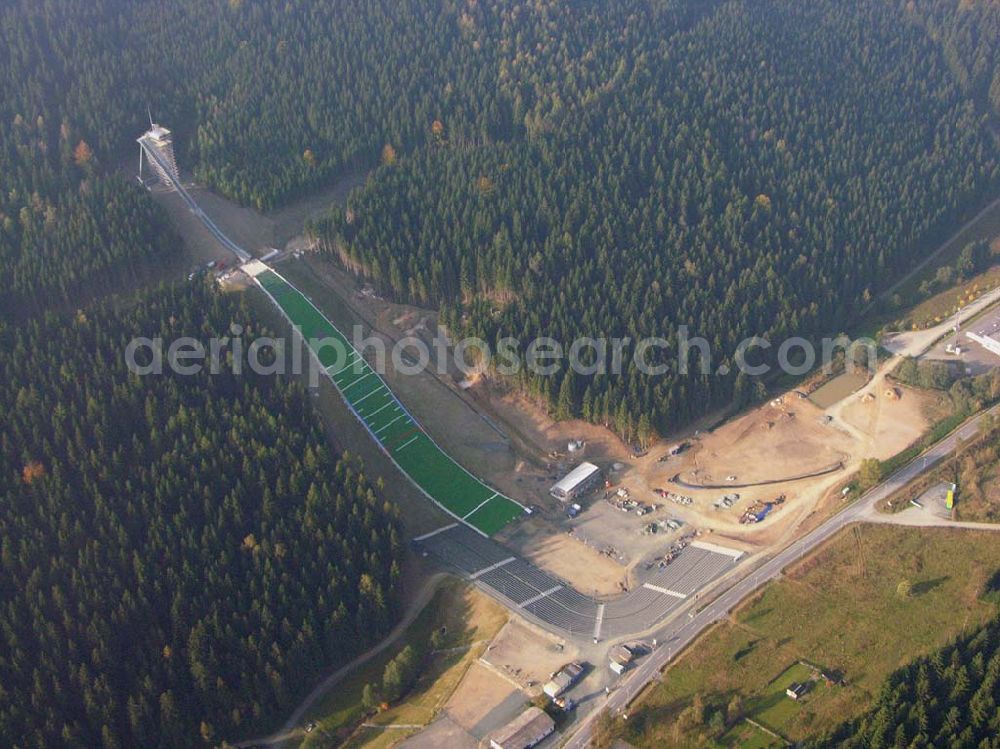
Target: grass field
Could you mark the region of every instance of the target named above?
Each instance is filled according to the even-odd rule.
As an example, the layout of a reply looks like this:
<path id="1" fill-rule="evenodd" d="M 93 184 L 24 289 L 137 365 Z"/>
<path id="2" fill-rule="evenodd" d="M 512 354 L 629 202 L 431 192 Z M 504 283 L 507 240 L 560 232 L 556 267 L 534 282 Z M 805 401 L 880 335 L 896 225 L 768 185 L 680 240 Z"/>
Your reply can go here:
<path id="1" fill-rule="evenodd" d="M 741 721 L 729 731 L 719 740 L 720 746 L 735 749 L 784 749 L 785 745 L 782 741 L 778 740 L 746 721 Z"/>
<path id="2" fill-rule="evenodd" d="M 787 571 L 783 579 L 770 584 L 727 619 L 707 632 L 672 665 L 631 711 L 624 738 L 636 747 L 768 746 L 766 735 L 742 723 L 720 736 L 709 727 L 707 718 L 739 696 L 744 714 L 795 742 L 823 733 L 869 709 L 890 672 L 997 615 L 997 606 L 980 598 L 990 577 L 1000 566 L 1000 545 L 991 533 L 939 529 L 925 530 L 883 526 L 860 526 L 860 535 L 848 528 L 814 556 Z M 845 686 L 816 682 L 799 703 L 782 696 L 788 682 L 806 674 L 787 670 L 801 660 L 844 676 Z M 671 727 L 698 695 L 706 707 L 706 722 L 680 738 Z M 896 590 L 903 579 L 910 583 L 910 595 L 902 598 Z"/>
<path id="3" fill-rule="evenodd" d="M 298 329 L 351 409 L 390 458 L 429 498 L 451 515 L 487 535 L 494 534 L 524 512 L 521 505 L 491 488 L 472 475 L 438 447 L 402 405 L 383 380 L 335 326 L 299 291 L 280 275 L 271 270 L 256 276 L 256 281 Z"/>
<path id="4" fill-rule="evenodd" d="M 755 720 L 770 729 L 782 734 L 796 721 L 800 720 L 806 704 L 812 703 L 821 696 L 822 691 L 829 688 L 825 685 L 812 684 L 813 671 L 801 663 L 796 662 L 791 665 L 769 683 L 762 692 L 749 703 L 749 715 Z M 790 699 L 786 694 L 786 690 L 793 682 L 810 683 L 812 689 L 797 701 Z"/>

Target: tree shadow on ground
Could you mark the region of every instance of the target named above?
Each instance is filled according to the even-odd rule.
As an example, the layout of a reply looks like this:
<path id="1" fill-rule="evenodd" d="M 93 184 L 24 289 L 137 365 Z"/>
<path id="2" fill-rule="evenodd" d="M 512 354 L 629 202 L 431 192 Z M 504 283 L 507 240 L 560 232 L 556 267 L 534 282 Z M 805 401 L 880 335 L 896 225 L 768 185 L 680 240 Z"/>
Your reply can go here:
<path id="1" fill-rule="evenodd" d="M 921 596 L 931 591 L 940 586 L 949 580 L 951 576 L 943 576 L 915 583 L 911 589 L 911 595 L 916 596 Z"/>

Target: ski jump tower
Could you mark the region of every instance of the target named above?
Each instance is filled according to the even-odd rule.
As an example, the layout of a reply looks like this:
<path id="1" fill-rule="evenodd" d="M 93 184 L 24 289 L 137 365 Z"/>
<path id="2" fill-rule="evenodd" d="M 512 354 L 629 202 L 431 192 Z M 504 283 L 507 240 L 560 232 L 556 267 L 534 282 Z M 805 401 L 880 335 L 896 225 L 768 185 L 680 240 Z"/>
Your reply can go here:
<path id="1" fill-rule="evenodd" d="M 143 170 L 144 161 L 148 161 L 159 180 L 168 188 L 175 189 L 180 183 L 179 174 L 175 158 L 171 131 L 150 121 L 151 126 L 149 130 L 136 140 L 140 146 L 139 173 L 138 178 L 144 185 Z"/>
<path id="2" fill-rule="evenodd" d="M 148 162 L 159 181 L 170 191 L 176 192 L 188 207 L 199 219 L 220 244 L 238 257 L 241 263 L 252 259 L 252 255 L 231 240 L 200 207 L 181 182 L 175 158 L 171 131 L 153 122 L 150 116 L 150 129 L 137 139 L 140 149 L 139 173 L 138 179 L 145 186 L 143 171 L 144 162 Z"/>

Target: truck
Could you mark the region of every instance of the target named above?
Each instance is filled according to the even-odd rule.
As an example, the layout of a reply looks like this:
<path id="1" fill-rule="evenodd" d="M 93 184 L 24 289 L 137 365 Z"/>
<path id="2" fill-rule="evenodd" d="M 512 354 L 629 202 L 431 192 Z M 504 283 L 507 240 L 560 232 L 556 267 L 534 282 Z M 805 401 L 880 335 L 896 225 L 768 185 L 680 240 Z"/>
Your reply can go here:
<path id="1" fill-rule="evenodd" d="M 609 655 L 610 663 L 610 668 L 615 674 L 620 675 L 629 668 L 635 658 L 636 654 L 635 650 L 626 645 L 622 644 L 614 648 Z"/>

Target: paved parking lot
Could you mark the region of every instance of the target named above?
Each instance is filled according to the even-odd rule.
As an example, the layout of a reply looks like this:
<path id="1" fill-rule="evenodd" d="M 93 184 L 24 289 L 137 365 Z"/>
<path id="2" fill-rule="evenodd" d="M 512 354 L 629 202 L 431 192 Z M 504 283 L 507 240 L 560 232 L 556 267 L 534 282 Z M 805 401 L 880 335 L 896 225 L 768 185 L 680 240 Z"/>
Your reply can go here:
<path id="1" fill-rule="evenodd" d="M 417 547 L 467 576 L 476 584 L 511 609 L 551 631 L 581 640 L 618 638 L 647 630 L 698 593 L 701 589 L 737 564 L 742 556 L 741 552 L 696 541 L 686 547 L 668 564 L 649 575 L 642 585 L 615 599 L 603 600 L 585 595 L 568 584 L 513 554 L 506 548 L 460 524 L 453 524 L 415 540 Z"/>
<path id="2" fill-rule="evenodd" d="M 978 375 L 1000 366 L 1000 356 L 987 350 L 980 344 L 968 338 L 966 334 L 970 332 L 996 339 L 1000 343 L 1000 305 L 960 327 L 957 332 L 952 332 L 934 345 L 922 358 L 958 363 L 963 366 L 965 374 Z M 961 349 L 961 353 L 957 355 L 948 351 L 948 347 L 957 344 Z"/>

